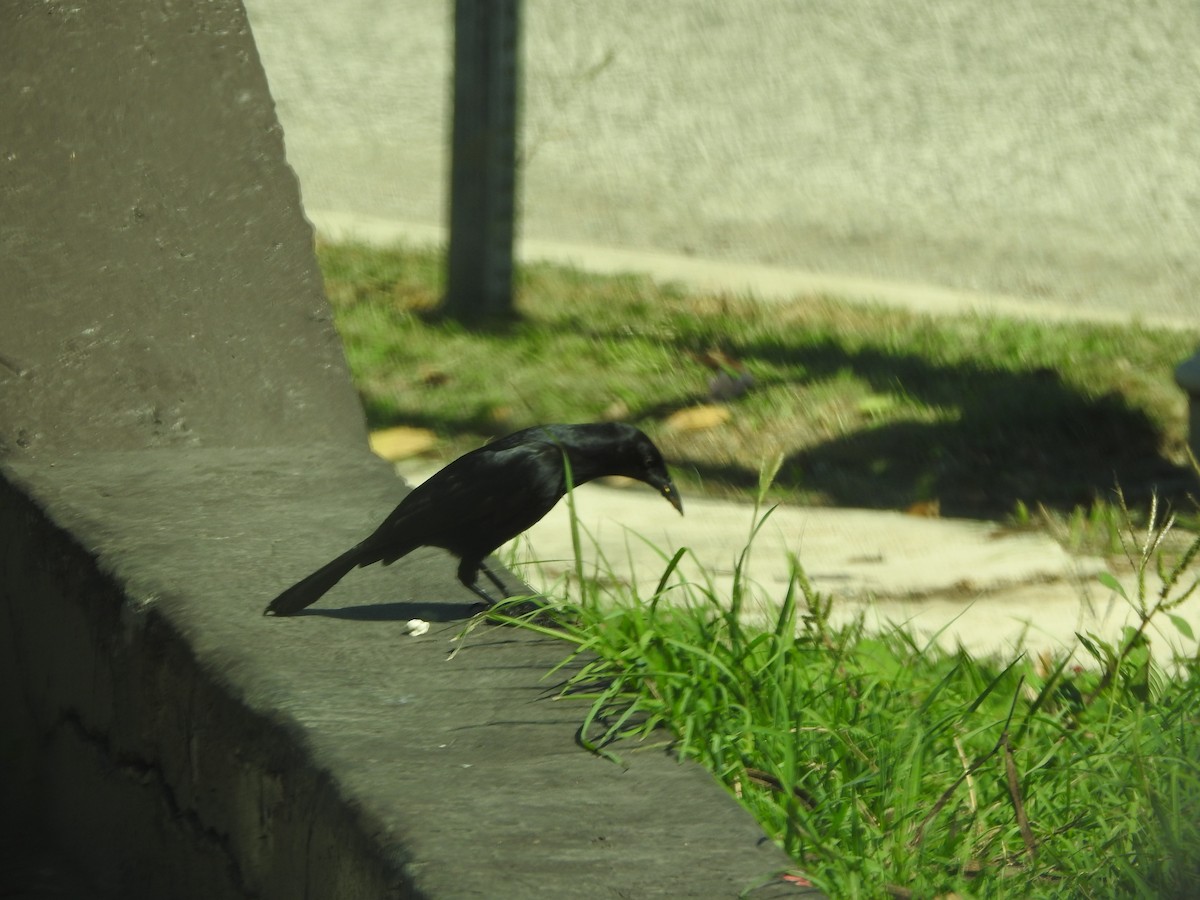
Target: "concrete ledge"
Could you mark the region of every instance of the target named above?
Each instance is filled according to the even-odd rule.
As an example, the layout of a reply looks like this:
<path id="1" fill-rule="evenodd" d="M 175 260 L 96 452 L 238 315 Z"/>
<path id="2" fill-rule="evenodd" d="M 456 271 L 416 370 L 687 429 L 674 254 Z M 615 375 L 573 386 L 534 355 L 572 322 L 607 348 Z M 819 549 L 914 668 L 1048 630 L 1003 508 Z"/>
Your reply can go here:
<path id="1" fill-rule="evenodd" d="M 263 618 L 260 611 L 276 590 L 348 544 L 385 514 L 404 492 L 389 467 L 365 453 L 318 447 L 97 453 L 48 463 L 8 462 L 0 489 L 0 557 L 3 561 L 3 712 L 19 723 L 16 792 L 3 807 L 39 817 L 103 892 L 128 897 L 356 898 L 502 896 L 733 897 L 760 882 L 770 882 L 751 896 L 781 896 L 792 889 L 770 878 L 788 862 L 706 772 L 657 750 L 626 749 L 627 770 L 588 754 L 573 743 L 583 707 L 553 702 L 545 672 L 563 657 L 564 646 L 507 628 L 473 634 L 453 661 L 446 658 L 473 597 L 452 580 L 453 561 L 436 551 L 423 551 L 392 567 L 356 571 L 308 615 L 284 620 Z M 423 638 L 406 636 L 404 622 L 418 615 L 435 623 Z"/>

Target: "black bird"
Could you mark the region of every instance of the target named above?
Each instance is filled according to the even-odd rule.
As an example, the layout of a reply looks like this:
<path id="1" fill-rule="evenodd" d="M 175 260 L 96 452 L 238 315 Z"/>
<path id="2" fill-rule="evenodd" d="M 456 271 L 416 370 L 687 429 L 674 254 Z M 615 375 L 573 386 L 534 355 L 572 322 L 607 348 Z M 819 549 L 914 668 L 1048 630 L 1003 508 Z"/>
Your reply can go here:
<path id="1" fill-rule="evenodd" d="M 412 490 L 372 535 L 280 594 L 267 607 L 264 614 L 291 615 L 317 601 L 353 568 L 379 562 L 387 565 L 422 546 L 442 547 L 459 558 L 458 579 L 491 605 L 496 600 L 475 582 L 481 569 L 503 594 L 503 584 L 484 562 L 486 556 L 542 519 L 565 494 L 569 483 L 577 486 L 602 476 L 621 475 L 643 481 L 656 489 L 682 514 L 682 503 L 658 448 L 638 429 L 622 422 L 573 425 L 542 425 L 524 429 L 459 457 Z"/>

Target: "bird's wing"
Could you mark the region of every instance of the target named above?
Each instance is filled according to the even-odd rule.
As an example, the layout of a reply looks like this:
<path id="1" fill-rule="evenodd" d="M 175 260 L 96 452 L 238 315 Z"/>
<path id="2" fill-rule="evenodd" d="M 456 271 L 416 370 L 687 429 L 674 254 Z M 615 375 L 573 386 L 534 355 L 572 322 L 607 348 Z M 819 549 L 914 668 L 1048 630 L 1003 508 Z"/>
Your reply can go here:
<path id="1" fill-rule="evenodd" d="M 376 558 L 387 563 L 422 545 L 441 546 L 461 555 L 475 553 L 485 555 L 540 520 L 562 496 L 562 451 L 552 443 L 538 441 L 498 447 L 491 444 L 457 459 L 416 487 L 364 543 Z"/>

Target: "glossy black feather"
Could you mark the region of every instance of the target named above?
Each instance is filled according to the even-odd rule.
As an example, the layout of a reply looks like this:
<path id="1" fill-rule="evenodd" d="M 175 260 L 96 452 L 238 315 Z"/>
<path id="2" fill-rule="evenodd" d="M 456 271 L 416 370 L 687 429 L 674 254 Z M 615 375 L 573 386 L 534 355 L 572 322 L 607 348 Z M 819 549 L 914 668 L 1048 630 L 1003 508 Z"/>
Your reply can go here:
<path id="1" fill-rule="evenodd" d="M 622 475 L 640 480 L 654 487 L 682 513 L 682 505 L 658 448 L 638 428 L 620 422 L 576 425 L 546 425 L 527 428 L 459 457 L 414 489 L 369 537 L 274 598 L 264 614 L 291 615 L 315 602 L 353 568 L 379 562 L 386 565 L 424 545 L 443 548 L 461 559 L 458 575 L 462 583 L 491 603 L 494 599 L 475 583 L 486 556 L 543 518 L 566 492 L 569 466 L 571 484 L 578 485 L 606 475 Z"/>

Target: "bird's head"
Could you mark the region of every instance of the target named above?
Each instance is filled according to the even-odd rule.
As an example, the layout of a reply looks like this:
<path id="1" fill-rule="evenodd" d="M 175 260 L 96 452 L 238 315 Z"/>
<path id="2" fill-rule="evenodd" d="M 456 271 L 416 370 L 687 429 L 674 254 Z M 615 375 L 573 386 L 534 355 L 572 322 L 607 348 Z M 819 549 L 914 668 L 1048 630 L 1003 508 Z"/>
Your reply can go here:
<path id="1" fill-rule="evenodd" d="M 640 429 L 625 423 L 608 422 L 573 425 L 538 426 L 551 442 L 563 451 L 570 463 L 570 484 L 578 485 L 604 476 L 623 476 L 646 483 L 656 490 L 682 514 L 682 502 L 678 491 L 671 479 L 661 453 L 655 445 Z"/>
<path id="2" fill-rule="evenodd" d="M 682 516 L 683 510 L 681 497 L 670 476 L 661 453 L 655 444 L 643 433 L 632 426 L 625 426 L 631 432 L 621 441 L 622 451 L 623 470 L 615 473 L 639 480 L 651 486 L 663 496 Z"/>
<path id="3" fill-rule="evenodd" d="M 683 514 L 683 507 L 681 498 L 678 491 L 664 469 L 663 473 L 659 476 L 648 477 L 645 480 L 661 493 L 682 516 Z"/>

